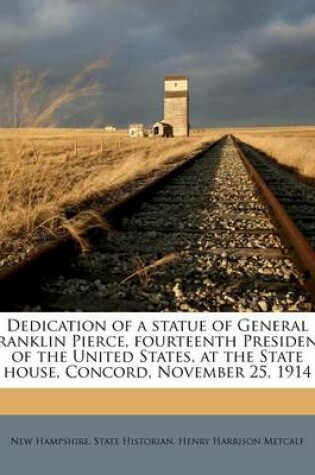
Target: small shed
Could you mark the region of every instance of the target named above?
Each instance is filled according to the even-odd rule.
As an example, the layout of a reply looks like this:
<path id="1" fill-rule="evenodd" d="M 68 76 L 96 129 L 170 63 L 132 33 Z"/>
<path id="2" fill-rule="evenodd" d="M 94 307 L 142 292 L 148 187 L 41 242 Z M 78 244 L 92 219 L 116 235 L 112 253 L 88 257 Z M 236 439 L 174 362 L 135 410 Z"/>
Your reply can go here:
<path id="1" fill-rule="evenodd" d="M 107 125 L 109 126 L 105 126 L 104 130 L 106 131 L 104 132 L 114 132 L 116 131 L 116 127 L 112 125 Z"/>
<path id="2" fill-rule="evenodd" d="M 172 126 L 163 120 L 155 123 L 152 128 L 152 136 L 155 137 L 172 137 L 173 135 L 173 130 Z"/>
<path id="3" fill-rule="evenodd" d="M 144 137 L 145 135 L 145 125 L 143 124 L 130 124 L 128 133 L 129 137 L 137 138 L 140 137 Z"/>

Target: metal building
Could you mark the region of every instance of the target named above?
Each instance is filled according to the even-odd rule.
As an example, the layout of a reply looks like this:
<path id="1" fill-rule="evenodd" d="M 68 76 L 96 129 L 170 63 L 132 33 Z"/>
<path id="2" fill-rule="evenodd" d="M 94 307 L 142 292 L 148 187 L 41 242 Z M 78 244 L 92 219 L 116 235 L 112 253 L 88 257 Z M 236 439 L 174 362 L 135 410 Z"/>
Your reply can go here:
<path id="1" fill-rule="evenodd" d="M 172 127 L 174 137 L 180 137 L 189 136 L 189 76 L 167 76 L 164 83 L 165 87 L 164 100 L 164 121 Z"/>

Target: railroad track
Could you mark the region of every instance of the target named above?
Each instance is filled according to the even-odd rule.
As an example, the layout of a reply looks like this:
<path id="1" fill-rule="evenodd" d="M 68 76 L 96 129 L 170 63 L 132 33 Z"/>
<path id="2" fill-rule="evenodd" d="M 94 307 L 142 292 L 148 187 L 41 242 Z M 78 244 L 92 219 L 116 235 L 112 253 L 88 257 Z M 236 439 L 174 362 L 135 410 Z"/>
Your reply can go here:
<path id="1" fill-rule="evenodd" d="M 64 263 L 64 256 L 73 252 L 74 244 L 66 240 L 51 252 L 49 258 L 38 259 L 36 265 L 22 270 L 23 278 L 18 272 L 0 281 L 1 295 L 9 295 L 10 287 L 18 289 L 15 299 L 5 298 L 2 302 L 2 310 L 69 311 L 314 311 L 311 299 L 314 284 L 313 267 L 314 252 L 311 247 L 315 234 L 310 233 L 309 220 L 315 200 L 315 193 L 309 190 L 293 192 L 292 178 L 272 171 L 270 163 L 255 150 L 237 142 L 231 137 L 225 137 L 199 157 L 183 165 L 124 203 L 107 211 L 106 218 L 113 226 L 113 231 L 99 237 L 93 251 L 73 257 L 58 274 L 59 263 Z M 290 223 L 289 231 L 277 214 L 260 196 L 264 192 L 250 177 L 256 173 L 251 168 L 251 163 L 259 163 L 261 172 L 281 198 L 291 196 L 291 217 L 296 193 L 303 197 L 307 219 L 296 243 L 289 234 L 295 226 L 281 208 L 282 218 Z M 55 263 L 54 277 L 42 280 L 41 275 L 47 273 L 44 268 Z M 288 186 L 291 191 L 280 191 L 280 180 Z M 33 268 L 34 286 L 27 276 Z M 307 233 L 310 245 L 301 234 Z M 297 225 L 302 214 L 297 213 Z"/>

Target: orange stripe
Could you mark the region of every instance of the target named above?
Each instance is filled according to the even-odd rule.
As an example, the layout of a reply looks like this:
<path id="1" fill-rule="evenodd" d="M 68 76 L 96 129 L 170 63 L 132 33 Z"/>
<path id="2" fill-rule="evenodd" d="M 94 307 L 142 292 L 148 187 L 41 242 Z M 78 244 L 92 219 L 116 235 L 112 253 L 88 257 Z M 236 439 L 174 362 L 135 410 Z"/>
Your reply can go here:
<path id="1" fill-rule="evenodd" d="M 315 415 L 315 389 L 153 389 L 14 389 L 1 389 L 0 394 L 0 415 Z"/>

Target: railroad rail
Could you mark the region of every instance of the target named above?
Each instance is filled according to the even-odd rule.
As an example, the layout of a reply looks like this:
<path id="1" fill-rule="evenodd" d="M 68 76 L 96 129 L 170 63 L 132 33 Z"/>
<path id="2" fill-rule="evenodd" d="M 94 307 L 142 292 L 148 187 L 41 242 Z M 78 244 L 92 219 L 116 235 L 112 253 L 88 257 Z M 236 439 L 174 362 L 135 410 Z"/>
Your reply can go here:
<path id="1" fill-rule="evenodd" d="M 103 216 L 112 224 L 112 231 L 99 237 L 96 246 L 88 253 L 78 254 L 76 245 L 69 239 L 64 239 L 4 276 L 0 277 L 1 310 L 77 311 L 313 311 L 312 299 L 315 294 L 314 238 L 306 224 L 302 230 L 289 215 L 280 195 L 288 197 L 288 192 L 280 191 L 280 181 L 289 184 L 292 193 L 292 176 L 281 178 L 279 170 L 272 172 L 271 164 L 255 150 L 229 136 L 222 139 L 204 151 L 106 211 Z M 308 205 L 315 202 L 315 193 L 309 189 L 291 194 L 293 204 L 295 195 L 307 197 L 304 201 L 308 223 L 312 212 Z M 272 190 L 273 186 L 278 192 L 278 198 Z M 15 297 L 10 296 L 15 289 Z"/>
<path id="2" fill-rule="evenodd" d="M 315 254 L 314 250 L 315 244 L 315 193 L 308 187 L 295 180 L 290 173 L 284 171 L 273 164 L 266 162 L 259 152 L 250 149 L 252 160 L 248 159 L 242 150 L 248 150 L 248 146 L 240 144 L 234 139 L 234 143 L 251 177 L 257 185 L 264 199 L 271 209 L 279 231 L 284 241 L 292 248 L 291 251 L 303 278 L 303 285 L 307 288 L 311 295 L 315 296 Z M 297 189 L 292 195 L 292 187 Z M 304 213 L 301 211 L 301 204 L 304 208 Z M 303 197 L 301 202 L 300 195 Z"/>

